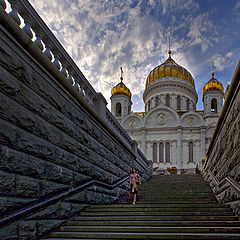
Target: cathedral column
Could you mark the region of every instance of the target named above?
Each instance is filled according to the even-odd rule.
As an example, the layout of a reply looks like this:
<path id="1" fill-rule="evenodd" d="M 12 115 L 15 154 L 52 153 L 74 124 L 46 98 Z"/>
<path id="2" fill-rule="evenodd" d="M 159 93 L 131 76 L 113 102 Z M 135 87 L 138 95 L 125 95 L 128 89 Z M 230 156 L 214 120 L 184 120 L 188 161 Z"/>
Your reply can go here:
<path id="1" fill-rule="evenodd" d="M 183 168 L 182 155 L 182 129 L 178 129 L 177 132 L 177 166 L 178 174 L 182 173 L 181 172 L 182 166 Z"/>
<path id="2" fill-rule="evenodd" d="M 206 146 L 205 138 L 206 140 L 206 131 L 205 129 L 201 129 L 201 148 L 200 159 L 201 157 L 200 161 L 203 159 L 205 159 L 206 154 L 205 150 Z"/>
<path id="3" fill-rule="evenodd" d="M 146 156 L 147 152 L 146 154 L 146 130 L 142 130 L 141 135 L 141 149 L 145 156 Z"/>

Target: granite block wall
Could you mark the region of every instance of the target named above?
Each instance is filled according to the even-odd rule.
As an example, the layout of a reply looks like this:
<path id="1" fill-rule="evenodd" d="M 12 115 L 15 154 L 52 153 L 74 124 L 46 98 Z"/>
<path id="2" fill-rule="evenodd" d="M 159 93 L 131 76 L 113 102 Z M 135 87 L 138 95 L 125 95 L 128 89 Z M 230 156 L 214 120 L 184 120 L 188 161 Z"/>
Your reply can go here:
<path id="1" fill-rule="evenodd" d="M 39 200 L 45 199 L 73 188 L 91 179 L 95 179 L 99 181 L 110 185 L 130 173 L 131 167 L 136 166 L 142 175 L 146 170 L 147 166 L 138 161 L 134 151 L 130 151 L 107 131 L 105 127 L 96 120 L 80 103 L 17 42 L 4 28 L 0 25 L 0 184 L 0 216 L 5 217 Z M 34 240 L 55 228 L 90 204 L 111 203 L 126 192 L 126 182 L 112 190 L 93 186 L 63 200 L 59 201 L 28 215 L 21 219 L 5 226 L 0 226 L 0 239 L 29 239 Z M 146 178 L 150 177 L 150 172 Z"/>
<path id="2" fill-rule="evenodd" d="M 223 109 L 215 132 L 212 141 L 208 150 L 208 154 L 203 171 L 205 180 L 209 182 L 219 202 L 227 204 L 231 206 L 238 216 L 240 216 L 240 142 L 240 68 L 240 62 L 239 62 L 234 75 L 230 86 L 227 92 Z"/>

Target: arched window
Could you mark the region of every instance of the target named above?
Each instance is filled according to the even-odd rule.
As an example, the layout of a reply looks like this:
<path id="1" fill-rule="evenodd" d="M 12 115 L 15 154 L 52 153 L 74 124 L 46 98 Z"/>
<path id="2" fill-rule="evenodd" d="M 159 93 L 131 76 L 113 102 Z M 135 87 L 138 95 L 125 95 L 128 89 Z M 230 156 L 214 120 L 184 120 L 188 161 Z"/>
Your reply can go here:
<path id="1" fill-rule="evenodd" d="M 179 96 L 177 96 L 177 110 L 181 110 L 181 97 Z"/>
<path id="2" fill-rule="evenodd" d="M 153 163 L 156 163 L 157 161 L 157 143 L 153 143 Z"/>
<path id="3" fill-rule="evenodd" d="M 166 163 L 170 163 L 170 144 L 168 141 L 165 146 L 165 155 Z"/>
<path id="4" fill-rule="evenodd" d="M 164 162 L 164 145 L 165 144 L 161 143 L 159 145 L 159 162 L 162 163 Z"/>
<path id="5" fill-rule="evenodd" d="M 166 106 L 170 107 L 170 96 L 168 95 L 166 95 Z"/>
<path id="6" fill-rule="evenodd" d="M 157 95 L 156 100 L 156 106 L 159 105 L 160 101 L 159 97 Z"/>
<path id="7" fill-rule="evenodd" d="M 122 113 L 122 109 L 121 104 L 122 103 L 118 102 L 116 104 L 116 115 L 117 117 L 121 117 Z"/>
<path id="8" fill-rule="evenodd" d="M 193 142 L 189 142 L 189 162 L 193 162 Z"/>
<path id="9" fill-rule="evenodd" d="M 213 113 L 217 113 L 217 101 L 215 98 L 211 100 L 211 112 Z"/>
<path id="10" fill-rule="evenodd" d="M 187 110 L 190 110 L 190 102 L 188 98 L 186 101 L 186 104 Z"/>

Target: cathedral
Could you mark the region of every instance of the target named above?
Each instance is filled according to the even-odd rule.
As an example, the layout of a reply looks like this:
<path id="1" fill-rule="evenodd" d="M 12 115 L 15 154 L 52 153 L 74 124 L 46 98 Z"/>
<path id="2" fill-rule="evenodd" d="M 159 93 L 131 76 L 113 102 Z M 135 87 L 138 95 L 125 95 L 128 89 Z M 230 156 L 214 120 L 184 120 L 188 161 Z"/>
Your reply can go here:
<path id="1" fill-rule="evenodd" d="M 172 168 L 177 173 L 190 173 L 195 172 L 196 168 L 201 169 L 204 162 L 205 156 L 220 113 L 222 108 L 224 93 L 224 89 L 222 85 L 214 76 L 214 72 L 212 69 L 212 78 L 203 86 L 203 110 L 196 110 L 196 105 L 198 100 L 198 96 L 196 92 L 194 79 L 189 71 L 175 62 L 171 55 L 170 48 L 168 52 L 169 56 L 166 61 L 152 70 L 149 74 L 146 80 L 145 90 L 143 94 L 143 99 L 145 106 L 145 112 L 131 112 L 132 103 L 131 98 L 131 92 L 123 82 L 122 74 L 120 79 L 120 83 L 113 87 L 111 98 L 111 112 L 117 119 L 128 133 L 132 139 L 136 141 L 139 147 L 148 159 L 152 161 L 155 174 L 169 172 Z"/>

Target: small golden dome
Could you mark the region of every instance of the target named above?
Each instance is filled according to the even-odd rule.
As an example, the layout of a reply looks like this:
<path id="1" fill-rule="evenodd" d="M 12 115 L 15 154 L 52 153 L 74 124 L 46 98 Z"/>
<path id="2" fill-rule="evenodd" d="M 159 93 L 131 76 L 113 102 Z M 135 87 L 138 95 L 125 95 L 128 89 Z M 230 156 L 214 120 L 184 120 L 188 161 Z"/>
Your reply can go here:
<path id="1" fill-rule="evenodd" d="M 218 80 L 214 78 L 214 72 L 212 72 L 212 78 L 204 85 L 203 90 L 203 94 L 208 91 L 224 91 L 224 89 L 222 85 Z"/>
<path id="2" fill-rule="evenodd" d="M 122 79 L 120 83 L 119 83 L 114 87 L 113 88 L 111 92 L 112 94 L 112 96 L 117 95 L 125 95 L 129 97 L 130 98 L 131 98 L 131 94 L 132 95 L 130 91 L 122 81 Z"/>
<path id="3" fill-rule="evenodd" d="M 183 67 L 176 63 L 171 57 L 171 52 L 169 49 L 169 58 L 162 64 L 158 66 L 152 70 L 147 78 L 146 82 L 146 86 L 157 79 L 165 77 L 174 77 L 182 79 L 187 81 L 193 85 L 195 87 L 194 79 L 193 78 L 190 72 Z"/>

